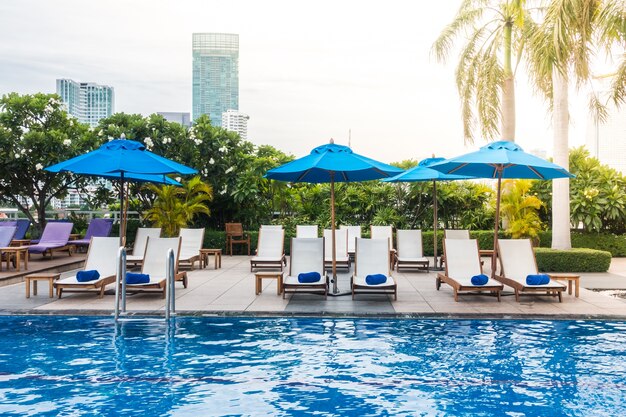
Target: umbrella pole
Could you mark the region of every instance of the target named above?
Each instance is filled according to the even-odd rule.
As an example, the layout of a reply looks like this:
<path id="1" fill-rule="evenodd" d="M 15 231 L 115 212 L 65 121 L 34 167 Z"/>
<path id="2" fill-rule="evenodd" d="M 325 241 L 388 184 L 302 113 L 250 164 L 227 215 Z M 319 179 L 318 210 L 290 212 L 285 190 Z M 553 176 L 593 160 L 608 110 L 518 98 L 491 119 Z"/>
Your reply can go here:
<path id="1" fill-rule="evenodd" d="M 334 172 L 330 172 L 330 182 L 331 204 L 331 222 L 332 244 L 332 267 L 333 289 L 333 293 L 338 293 L 338 288 L 336 270 L 336 252 L 335 219 L 335 205 L 334 182 Z"/>
<path id="2" fill-rule="evenodd" d="M 500 208 L 501 190 L 501 183 L 503 171 L 503 167 L 499 166 L 497 169 L 498 178 L 497 185 L 497 194 L 496 209 L 495 218 L 494 235 L 493 250 L 491 264 L 492 273 L 491 274 L 492 278 L 495 277 L 497 261 L 497 247 L 499 227 Z"/>
<path id="3" fill-rule="evenodd" d="M 124 237 L 125 235 L 123 218 L 124 212 L 124 174 L 122 171 L 120 179 L 120 217 L 119 236 L 120 240 L 119 243 L 120 247 L 125 246 Z"/>
<path id="4" fill-rule="evenodd" d="M 438 213 L 437 198 L 437 192 L 436 181 L 433 180 L 433 200 L 434 220 L 433 224 L 434 238 L 434 259 L 433 270 L 437 270 L 438 247 L 437 240 Z"/>

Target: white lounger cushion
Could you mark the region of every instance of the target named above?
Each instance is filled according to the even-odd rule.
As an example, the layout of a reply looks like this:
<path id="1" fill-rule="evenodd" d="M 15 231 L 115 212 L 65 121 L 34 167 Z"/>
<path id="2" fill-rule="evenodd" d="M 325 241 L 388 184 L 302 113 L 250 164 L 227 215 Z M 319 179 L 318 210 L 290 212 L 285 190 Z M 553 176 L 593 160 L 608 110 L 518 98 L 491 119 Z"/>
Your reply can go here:
<path id="1" fill-rule="evenodd" d="M 422 237 L 421 230 L 397 230 L 397 256 L 399 261 L 404 262 L 411 262 L 428 261 L 424 256 L 423 258 Z"/>
<path id="2" fill-rule="evenodd" d="M 257 256 L 251 258 L 256 261 L 264 261 L 266 260 L 273 261 L 282 259 L 284 251 L 283 245 L 284 241 L 284 229 L 280 228 L 269 227 L 264 227 L 260 228 L 257 252 Z"/>
<path id="3" fill-rule="evenodd" d="M 444 239 L 446 262 L 446 266 L 447 276 L 464 286 L 476 286 L 471 283 L 471 278 L 482 273 L 477 240 L 473 239 L 449 239 Z M 489 286 L 499 286 L 503 285 L 499 281 L 489 278 L 486 284 L 484 284 L 476 287 Z"/>
<path id="4" fill-rule="evenodd" d="M 91 285 L 104 278 L 116 275 L 117 262 L 116 261 L 119 248 L 119 237 L 93 237 L 89 246 L 88 255 L 85 264 L 84 271 L 96 270 L 100 275 L 100 279 L 91 281 L 81 282 L 77 280 L 76 275 L 57 280 L 56 283 L 67 284 L 80 284 Z"/>
<path id="5" fill-rule="evenodd" d="M 355 272 L 353 279 L 354 285 L 367 286 L 373 288 L 391 286 L 395 284 L 393 277 L 389 273 L 389 239 L 356 239 Z M 366 276 L 374 274 L 381 274 L 387 276 L 386 282 L 381 284 L 371 285 L 366 283 Z"/>
<path id="6" fill-rule="evenodd" d="M 142 261 L 144 257 L 147 239 L 148 237 L 153 238 L 158 238 L 161 233 L 161 228 L 138 228 L 137 231 L 133 247 L 133 251 L 132 255 L 127 255 L 127 262 L 132 261 Z"/>
<path id="7" fill-rule="evenodd" d="M 501 261 L 504 276 L 509 279 L 516 281 L 525 286 L 536 288 L 565 288 L 565 285 L 552 279 L 548 284 L 542 285 L 526 285 L 526 276 L 533 274 L 538 274 L 538 271 L 534 254 L 530 240 L 526 239 L 498 239 L 498 255 Z"/>
<path id="8" fill-rule="evenodd" d="M 185 228 L 181 228 L 179 236 L 182 238 L 179 258 L 181 261 L 185 261 L 195 257 L 199 256 L 199 252 L 202 247 L 205 233 L 205 228 L 195 229 Z"/>
<path id="9" fill-rule="evenodd" d="M 347 230 L 348 232 L 348 252 L 350 253 L 354 253 L 355 251 L 355 238 L 361 238 L 361 226 L 342 225 L 341 227 L 340 225 L 340 230 Z"/>
<path id="10" fill-rule="evenodd" d="M 318 226 L 316 225 L 297 225 L 296 228 L 296 237 L 299 238 L 318 238 Z"/>

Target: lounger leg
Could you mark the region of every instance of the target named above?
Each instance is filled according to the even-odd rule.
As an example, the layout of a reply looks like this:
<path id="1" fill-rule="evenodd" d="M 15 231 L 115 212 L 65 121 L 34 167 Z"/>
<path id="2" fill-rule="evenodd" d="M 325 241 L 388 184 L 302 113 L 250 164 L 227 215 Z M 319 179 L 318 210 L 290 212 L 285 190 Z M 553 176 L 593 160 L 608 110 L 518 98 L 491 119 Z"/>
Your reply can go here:
<path id="1" fill-rule="evenodd" d="M 562 303 L 562 291 L 558 291 L 558 294 L 559 302 Z"/>
<path id="2" fill-rule="evenodd" d="M 105 289 L 105 286 L 103 285 L 101 285 L 100 290 L 99 299 L 103 298 Z"/>
<path id="3" fill-rule="evenodd" d="M 57 289 L 58 299 L 61 299 L 62 295 L 63 288 L 62 287 L 58 287 Z"/>
<path id="4" fill-rule="evenodd" d="M 515 289 L 515 296 L 516 302 L 519 302 L 520 301 L 520 297 L 519 290 L 517 289 Z"/>
<path id="5" fill-rule="evenodd" d="M 498 302 L 501 302 L 501 294 L 500 290 L 497 290 L 496 293 Z"/>
<path id="6" fill-rule="evenodd" d="M 436 279 L 436 289 L 439 291 L 440 290 L 441 282 L 440 278 L 438 276 Z"/>
<path id="7" fill-rule="evenodd" d="M 458 302 L 458 290 L 456 289 L 454 289 L 454 298 L 455 302 Z"/>

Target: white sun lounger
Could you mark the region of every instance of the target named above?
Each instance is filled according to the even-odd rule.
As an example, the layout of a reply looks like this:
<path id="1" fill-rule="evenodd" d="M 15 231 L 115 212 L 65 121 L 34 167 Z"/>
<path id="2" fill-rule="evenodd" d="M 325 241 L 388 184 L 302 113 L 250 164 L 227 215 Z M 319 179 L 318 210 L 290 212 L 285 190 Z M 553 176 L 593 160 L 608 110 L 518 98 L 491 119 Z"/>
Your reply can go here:
<path id="1" fill-rule="evenodd" d="M 284 229 L 262 227 L 259 232 L 257 251 L 257 254 L 250 260 L 251 272 L 255 269 L 279 269 L 282 271 L 284 266 L 286 266 L 286 258 L 284 254 L 284 237 L 285 233 Z"/>
<path id="2" fill-rule="evenodd" d="M 391 225 L 379 226 L 371 225 L 370 234 L 371 239 L 389 239 L 389 265 L 392 270 L 395 260 L 395 249 L 393 237 L 393 228 Z"/>
<path id="3" fill-rule="evenodd" d="M 148 237 L 153 238 L 158 238 L 161 233 L 161 228 L 138 228 L 137 230 L 135 239 L 133 247 L 132 254 L 128 255 L 126 259 L 128 265 L 139 265 L 142 263 L 145 251 L 147 241 Z"/>
<path id="4" fill-rule="evenodd" d="M 97 280 L 84 282 L 79 282 L 75 275 L 57 280 L 53 285 L 57 290 L 58 299 L 62 297 L 63 292 L 87 292 L 91 290 L 99 290 L 99 298 L 103 297 L 106 286 L 115 281 L 117 263 L 116 261 L 119 248 L 119 237 L 92 237 L 89 246 L 84 268 L 85 271 L 97 270 L 100 276 Z"/>
<path id="5" fill-rule="evenodd" d="M 297 225 L 296 228 L 296 238 L 318 238 L 318 226 L 316 225 Z"/>
<path id="6" fill-rule="evenodd" d="M 388 239 L 369 239 L 357 238 L 355 244 L 355 269 L 352 278 L 352 299 L 357 293 L 376 294 L 393 294 L 395 300 L 397 300 L 397 285 L 391 274 L 388 257 L 389 257 L 390 243 Z M 386 282 L 380 284 L 372 285 L 368 284 L 366 280 L 368 275 L 374 274 L 382 274 L 386 276 Z"/>
<path id="7" fill-rule="evenodd" d="M 343 230 L 335 229 L 335 250 L 336 266 L 339 268 L 343 268 L 350 269 L 350 260 L 348 255 L 347 236 L 347 230 Z M 325 266 L 328 270 L 332 268 L 332 230 L 326 229 L 324 231 L 325 247 L 324 251 L 325 253 Z"/>
<path id="8" fill-rule="evenodd" d="M 166 289 L 167 259 L 167 255 L 170 248 L 174 250 L 176 280 L 180 280 L 177 268 L 181 244 L 181 237 L 167 238 L 152 238 L 148 237 L 146 244 L 145 254 L 143 259 L 141 273 L 149 275 L 150 279 L 149 283 L 135 284 L 126 284 L 126 288 L 127 292 L 162 292 L 162 298 L 165 298 Z"/>
<path id="9" fill-rule="evenodd" d="M 185 228 L 181 228 L 179 235 L 182 239 L 179 260 L 179 265 L 182 263 L 189 264 L 192 270 L 196 261 L 200 261 L 199 252 L 203 245 L 205 230 L 204 228 L 195 229 Z"/>
<path id="10" fill-rule="evenodd" d="M 531 274 L 538 274 L 538 270 L 534 253 L 531 243 L 529 239 L 498 239 L 498 254 L 501 266 L 501 275 L 496 275 L 496 279 L 509 286 L 515 290 L 516 301 L 519 301 L 520 295 L 537 295 L 558 296 L 559 302 L 562 302 L 562 292 L 566 289 L 565 285 L 554 280 L 550 280 L 549 284 L 541 285 L 528 285 L 526 282 L 526 277 Z"/>
<path id="11" fill-rule="evenodd" d="M 396 266 L 399 273 L 400 268 L 415 268 L 428 271 L 429 264 L 429 260 L 423 256 L 422 235 L 421 230 L 397 230 L 396 234 L 397 240 Z"/>
<path id="12" fill-rule="evenodd" d="M 352 260 L 354 259 L 355 247 L 355 238 L 361 238 L 361 226 L 345 225 L 341 225 L 340 230 L 346 229 L 348 232 L 348 253 Z"/>
<path id="13" fill-rule="evenodd" d="M 470 235 L 469 230 L 465 229 L 444 229 L 444 239 L 470 239 Z M 440 265 L 440 269 L 444 265 L 445 261 L 445 252 L 441 256 L 439 261 Z"/>
<path id="14" fill-rule="evenodd" d="M 458 303 L 458 295 L 462 292 L 476 292 L 481 293 L 486 291 L 497 296 L 498 301 L 500 301 L 500 294 L 503 288 L 501 283 L 491 278 L 483 285 L 473 285 L 470 279 L 474 276 L 482 274 L 482 267 L 479 254 L 478 243 L 476 239 L 444 239 L 444 254 L 446 258 L 445 273 L 438 273 L 436 280 L 436 287 L 439 291 L 442 282 L 451 286 L 454 291 L 454 298 Z"/>
<path id="15" fill-rule="evenodd" d="M 328 280 L 324 268 L 324 238 L 293 238 L 291 244 L 289 273 L 283 280 L 283 299 L 287 292 L 296 293 L 296 292 L 319 293 L 327 297 L 328 287 Z M 307 283 L 301 283 L 298 278 L 299 273 L 316 272 L 320 274 L 320 278 L 317 282 Z"/>

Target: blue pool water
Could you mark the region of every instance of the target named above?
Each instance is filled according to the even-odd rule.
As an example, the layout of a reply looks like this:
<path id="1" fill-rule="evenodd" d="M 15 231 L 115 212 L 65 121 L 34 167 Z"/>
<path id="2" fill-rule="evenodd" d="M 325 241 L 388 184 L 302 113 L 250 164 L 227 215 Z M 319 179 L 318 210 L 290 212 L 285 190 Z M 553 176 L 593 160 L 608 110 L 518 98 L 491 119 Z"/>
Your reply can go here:
<path id="1" fill-rule="evenodd" d="M 176 318 L 169 328 L 160 320 L 129 321 L 116 327 L 110 317 L 0 317 L 0 416 L 206 416 L 229 415 L 273 416 L 289 415 L 403 416 L 626 416 L 626 323 L 594 321 L 423 320 L 383 320 L 315 318 Z"/>

